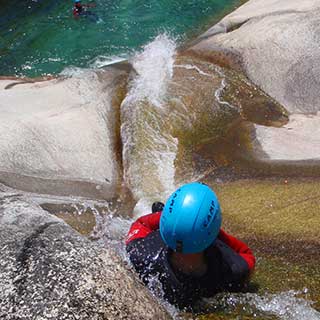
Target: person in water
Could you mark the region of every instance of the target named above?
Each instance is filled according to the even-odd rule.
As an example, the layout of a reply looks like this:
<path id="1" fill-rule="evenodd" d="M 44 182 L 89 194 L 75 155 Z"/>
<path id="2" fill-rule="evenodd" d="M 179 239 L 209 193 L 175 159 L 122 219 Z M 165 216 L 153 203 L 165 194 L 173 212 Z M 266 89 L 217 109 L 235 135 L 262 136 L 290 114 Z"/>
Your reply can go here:
<path id="1" fill-rule="evenodd" d="M 80 17 L 79 16 L 84 14 L 87 13 L 86 9 L 84 9 L 90 7 L 94 7 L 96 6 L 95 3 L 86 4 L 82 4 L 81 1 L 82 0 L 74 0 L 73 15 L 76 18 Z"/>
<path id="2" fill-rule="evenodd" d="M 141 217 L 132 224 L 126 239 L 126 248 L 130 261 L 144 283 L 152 288 L 155 283 L 161 284 L 164 299 L 181 309 L 190 309 L 202 297 L 211 297 L 221 291 L 241 291 L 246 287 L 255 266 L 255 258 L 252 252 L 246 244 L 225 232 L 221 227 L 221 210 L 216 194 L 205 184 L 196 182 L 182 185 L 169 197 L 165 205 L 160 202 L 153 203 L 152 213 Z"/>

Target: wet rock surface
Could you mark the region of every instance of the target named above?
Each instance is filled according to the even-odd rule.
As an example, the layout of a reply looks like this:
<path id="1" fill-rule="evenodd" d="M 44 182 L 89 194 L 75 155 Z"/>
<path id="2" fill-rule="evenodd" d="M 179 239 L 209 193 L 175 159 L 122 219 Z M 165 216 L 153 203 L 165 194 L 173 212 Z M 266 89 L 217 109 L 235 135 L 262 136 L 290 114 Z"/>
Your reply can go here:
<path id="1" fill-rule="evenodd" d="M 239 295 L 223 295 L 205 303 L 212 313 L 200 316 L 197 319 L 234 319 L 238 317 L 242 319 L 310 319 L 318 320 L 320 316 L 320 290 L 320 271 L 318 267 L 320 259 L 320 238 L 318 230 L 320 219 L 318 212 L 320 198 L 319 179 L 254 179 L 250 178 L 222 184 L 215 183 L 210 179 L 205 180 L 217 193 L 221 204 L 224 229 L 247 243 L 254 252 L 257 260 L 256 267 L 248 293 L 243 293 Z"/>
<path id="2" fill-rule="evenodd" d="M 222 171 L 228 166 L 228 172 L 233 175 L 231 167 L 233 161 L 239 164 L 241 158 L 248 153 L 248 148 L 251 148 L 250 141 L 250 130 L 242 130 L 242 123 L 258 124 L 262 126 L 273 126 L 280 127 L 288 122 L 288 115 L 286 111 L 281 105 L 250 82 L 243 73 L 220 67 L 213 63 L 188 55 L 181 54 L 176 57 L 173 76 L 168 87 L 168 103 L 166 107 L 170 115 L 167 122 L 161 127 L 162 130 L 166 129 L 170 134 L 178 139 L 178 152 L 175 160 L 176 170 L 175 181 L 188 181 L 210 173 L 215 172 L 215 178 L 220 177 L 225 179 L 228 174 Z M 246 163 L 246 167 L 251 166 Z"/>
<path id="3" fill-rule="evenodd" d="M 320 238 L 318 230 L 320 219 L 318 212 L 318 207 L 320 202 L 319 179 L 308 180 L 304 179 L 289 179 L 243 180 L 222 185 L 212 184 L 217 192 L 223 209 L 224 227 L 230 230 L 249 243 L 257 254 L 258 260 L 260 256 L 279 259 L 284 265 L 290 263 L 300 266 L 302 271 L 304 267 L 307 275 L 307 268 L 315 268 L 320 259 Z M 314 273 L 310 272 L 308 276 L 313 288 L 315 283 L 311 278 L 320 276 L 319 272 Z M 269 282 L 275 281 L 272 285 L 280 289 L 275 278 L 269 275 Z M 301 290 L 307 284 L 301 276 L 300 282 Z M 257 276 L 265 271 L 257 265 Z M 319 282 L 314 289 L 313 294 L 318 295 Z M 293 281 L 293 278 L 286 280 Z"/>
<path id="4" fill-rule="evenodd" d="M 44 211 L 37 205 L 16 195 L 1 195 L 0 202 L 0 245 L 2 249 L 0 260 L 0 319 L 7 319 L 169 319 L 168 315 L 153 299 L 145 287 L 139 283 L 131 273 L 124 267 L 123 263 L 110 248 L 103 248 L 89 241 L 82 237 L 61 220 Z"/>

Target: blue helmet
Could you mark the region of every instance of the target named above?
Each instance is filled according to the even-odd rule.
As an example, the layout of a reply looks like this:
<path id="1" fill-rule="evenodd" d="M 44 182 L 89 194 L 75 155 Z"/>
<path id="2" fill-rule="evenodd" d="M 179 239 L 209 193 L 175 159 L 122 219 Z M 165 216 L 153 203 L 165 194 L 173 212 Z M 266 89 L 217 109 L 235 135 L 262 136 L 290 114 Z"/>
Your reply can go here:
<path id="1" fill-rule="evenodd" d="M 74 0 L 75 3 L 81 2 L 81 0 Z"/>
<path id="2" fill-rule="evenodd" d="M 168 246 L 175 251 L 183 253 L 197 253 L 203 251 L 212 244 L 217 237 L 221 226 L 221 209 L 216 195 L 207 185 L 196 182 L 183 185 L 172 194 L 168 199 L 166 203 L 160 219 L 160 233 L 163 240 Z"/>

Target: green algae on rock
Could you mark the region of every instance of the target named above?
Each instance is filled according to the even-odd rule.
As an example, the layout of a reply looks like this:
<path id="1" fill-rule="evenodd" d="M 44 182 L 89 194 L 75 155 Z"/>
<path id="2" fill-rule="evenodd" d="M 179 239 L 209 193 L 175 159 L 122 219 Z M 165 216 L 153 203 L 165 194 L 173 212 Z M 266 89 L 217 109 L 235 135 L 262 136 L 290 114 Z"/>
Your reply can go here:
<path id="1" fill-rule="evenodd" d="M 247 155 L 251 142 L 250 138 L 251 132 L 242 125 L 246 121 L 250 123 L 258 123 L 271 126 L 279 126 L 285 124 L 288 120 L 286 110 L 278 103 L 252 84 L 241 72 L 233 71 L 193 56 L 180 54 L 176 58 L 173 76 L 168 89 L 167 107 L 170 111 L 168 119 L 165 124 L 172 136 L 178 138 L 178 149 L 175 163 L 177 180 L 183 179 L 187 180 L 232 163 L 240 164 L 243 154 Z"/>
<path id="2" fill-rule="evenodd" d="M 320 218 L 319 212 L 320 198 L 320 180 L 287 179 L 255 180 L 251 179 L 222 184 L 213 184 L 209 181 L 205 181 L 212 186 L 217 193 L 222 207 L 224 228 L 247 242 L 257 255 L 257 265 L 253 280 L 258 286 L 258 292 L 263 293 L 267 292 L 272 293 L 290 290 L 298 290 L 302 291 L 307 287 L 309 299 L 318 303 L 314 306 L 320 309 L 320 280 L 320 271 L 318 267 L 320 260 L 320 236 L 319 232 Z"/>

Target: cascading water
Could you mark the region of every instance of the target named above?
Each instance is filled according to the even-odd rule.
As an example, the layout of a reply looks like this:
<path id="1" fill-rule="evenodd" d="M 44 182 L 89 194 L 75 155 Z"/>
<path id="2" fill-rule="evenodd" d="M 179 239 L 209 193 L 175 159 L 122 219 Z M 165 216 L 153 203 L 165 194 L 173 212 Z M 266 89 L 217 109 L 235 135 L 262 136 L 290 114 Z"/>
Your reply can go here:
<path id="1" fill-rule="evenodd" d="M 132 82 L 131 87 L 126 100 L 131 103 L 138 102 L 142 100 L 146 100 L 156 107 L 161 107 L 166 93 L 168 82 L 172 77 L 173 73 L 174 57 L 176 50 L 176 41 L 166 34 L 160 34 L 150 43 L 144 47 L 142 52 L 136 55 L 131 62 L 137 74 L 137 75 Z"/>
<path id="2" fill-rule="evenodd" d="M 130 85 L 130 89 L 121 106 L 122 119 L 121 134 L 123 146 L 124 177 L 138 203 L 136 207 L 137 215 L 150 211 L 150 206 L 153 201 L 166 199 L 167 190 L 172 191 L 174 187 L 174 164 L 177 148 L 177 140 L 164 131 L 166 110 L 164 103 L 168 82 L 172 76 L 176 43 L 166 33 L 156 37 L 154 41 L 145 46 L 143 51 L 134 57 L 132 63 L 136 73 Z"/>
<path id="3" fill-rule="evenodd" d="M 198 145 L 210 140 L 219 138 L 233 120 L 238 114 L 236 108 L 221 99 L 221 92 L 225 86 L 225 75 L 219 67 L 207 63 L 195 62 L 191 59 L 178 57 L 178 61 L 175 61 L 176 42 L 165 34 L 157 36 L 154 41 L 145 46 L 143 51 L 135 56 L 131 61 L 135 72 L 129 85 L 130 89 L 121 106 L 121 135 L 123 146 L 124 177 L 127 184 L 132 191 L 137 204 L 135 210 L 137 216 L 149 211 L 152 201 L 164 201 L 175 188 L 176 184 L 198 179 L 211 169 L 211 163 L 200 164 L 198 171 L 193 165 L 200 162 L 192 159 L 194 151 Z"/>

